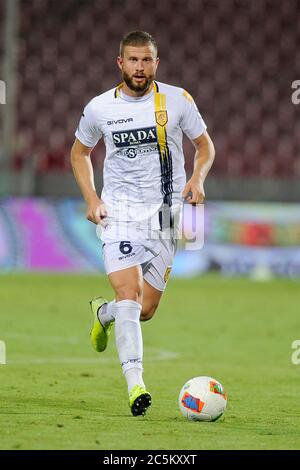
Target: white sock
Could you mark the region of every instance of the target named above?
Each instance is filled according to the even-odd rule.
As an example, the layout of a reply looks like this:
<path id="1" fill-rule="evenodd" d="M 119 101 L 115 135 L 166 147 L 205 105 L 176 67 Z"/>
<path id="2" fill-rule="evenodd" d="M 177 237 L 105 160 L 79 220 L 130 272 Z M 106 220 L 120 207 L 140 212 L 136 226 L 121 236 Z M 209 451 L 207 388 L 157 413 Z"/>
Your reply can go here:
<path id="1" fill-rule="evenodd" d="M 115 308 L 116 303 L 114 299 L 113 301 L 109 302 L 110 303 L 105 304 L 98 309 L 98 318 L 102 325 L 105 326 L 115 320 L 116 309 Z"/>
<path id="2" fill-rule="evenodd" d="M 128 393 L 130 393 L 130 392 L 134 386 L 138 384 L 139 385 L 144 388 L 145 388 L 145 386 L 142 375 L 143 375 L 143 370 L 139 368 L 132 368 L 127 370 L 124 374 L 127 382 L 128 389 Z"/>
<path id="3" fill-rule="evenodd" d="M 116 345 L 123 372 L 125 376 L 128 386 L 129 392 L 133 386 L 137 384 L 144 386 L 142 378 L 143 366 L 142 367 L 143 349 L 142 335 L 140 321 L 141 305 L 135 301 L 129 300 L 123 300 L 115 303 L 116 314 L 115 317 L 115 333 Z M 135 369 L 135 372 L 127 373 L 131 369 Z"/>

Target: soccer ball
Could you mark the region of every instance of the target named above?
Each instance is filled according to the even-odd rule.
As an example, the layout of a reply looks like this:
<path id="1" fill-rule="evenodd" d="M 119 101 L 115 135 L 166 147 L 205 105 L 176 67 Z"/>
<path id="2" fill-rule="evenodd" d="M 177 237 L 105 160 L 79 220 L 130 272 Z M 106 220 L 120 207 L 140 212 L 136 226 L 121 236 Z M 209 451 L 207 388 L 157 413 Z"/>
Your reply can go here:
<path id="1" fill-rule="evenodd" d="M 190 420 L 201 421 L 215 421 L 223 415 L 227 404 L 227 396 L 220 382 L 211 377 L 203 376 L 199 376 L 191 379 L 185 383 L 180 392 L 179 397 L 179 408 L 184 417 Z"/>

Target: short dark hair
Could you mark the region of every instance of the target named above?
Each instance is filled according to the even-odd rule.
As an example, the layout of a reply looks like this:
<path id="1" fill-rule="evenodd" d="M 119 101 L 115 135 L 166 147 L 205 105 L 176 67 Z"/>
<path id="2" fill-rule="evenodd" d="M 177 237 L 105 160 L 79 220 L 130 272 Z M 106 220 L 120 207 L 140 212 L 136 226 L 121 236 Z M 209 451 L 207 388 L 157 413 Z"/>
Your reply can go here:
<path id="1" fill-rule="evenodd" d="M 158 50 L 157 45 L 155 40 L 149 33 L 142 31 L 132 31 L 124 36 L 121 41 L 120 46 L 120 56 L 123 56 L 123 54 L 125 46 L 130 46 L 128 45 L 135 47 L 146 46 L 144 45 L 152 44 L 156 53 L 156 55 L 158 54 Z"/>

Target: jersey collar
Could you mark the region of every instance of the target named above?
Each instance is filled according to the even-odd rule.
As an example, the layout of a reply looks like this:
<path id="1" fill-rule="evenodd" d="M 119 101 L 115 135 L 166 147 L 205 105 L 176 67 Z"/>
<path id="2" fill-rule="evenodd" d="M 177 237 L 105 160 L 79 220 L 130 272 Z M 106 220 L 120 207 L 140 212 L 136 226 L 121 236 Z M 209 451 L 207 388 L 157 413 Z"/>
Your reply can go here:
<path id="1" fill-rule="evenodd" d="M 124 82 L 121 83 L 115 88 L 114 95 L 115 98 L 121 98 L 127 101 L 133 101 L 131 102 L 138 101 L 145 101 L 151 97 L 152 97 L 154 93 L 158 93 L 159 89 L 158 85 L 154 80 L 153 83 L 153 88 L 150 93 L 145 95 L 141 97 L 132 97 L 128 95 L 125 94 L 122 90 L 122 88 L 124 84 Z"/>

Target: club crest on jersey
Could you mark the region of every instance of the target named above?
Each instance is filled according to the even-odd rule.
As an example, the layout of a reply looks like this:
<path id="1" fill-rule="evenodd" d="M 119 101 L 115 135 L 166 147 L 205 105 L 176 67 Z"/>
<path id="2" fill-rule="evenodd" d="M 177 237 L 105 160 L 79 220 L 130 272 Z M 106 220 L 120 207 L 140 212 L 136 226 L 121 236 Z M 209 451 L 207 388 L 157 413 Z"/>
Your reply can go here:
<path id="1" fill-rule="evenodd" d="M 168 116 L 167 111 L 156 111 L 155 114 L 156 122 L 161 126 L 165 126 L 167 124 L 168 120 Z"/>
<path id="2" fill-rule="evenodd" d="M 147 127 L 149 128 L 144 128 L 127 130 L 118 132 L 112 132 L 113 141 L 117 148 L 130 147 L 143 144 L 151 144 L 157 142 L 157 138 L 156 127 Z"/>

